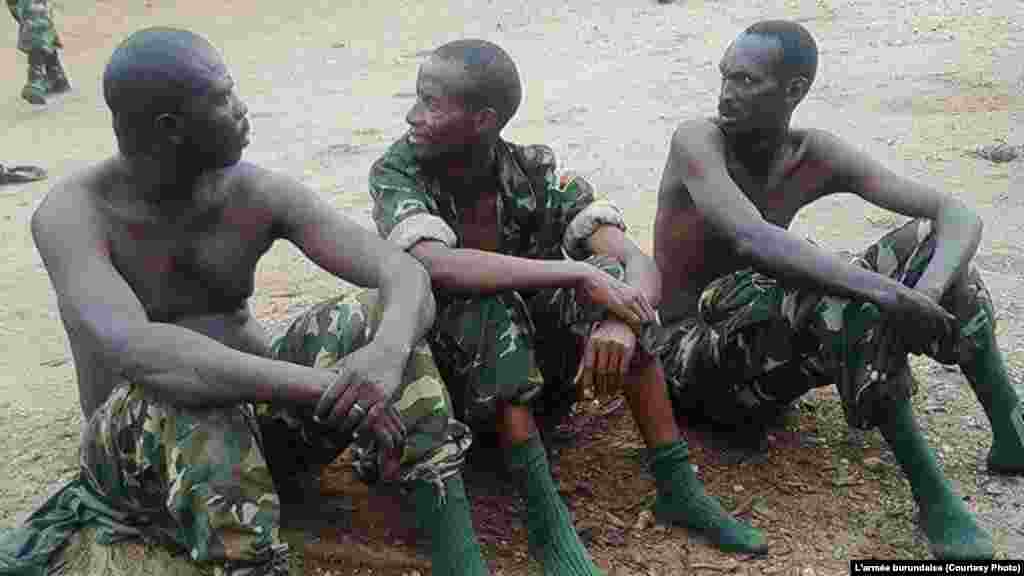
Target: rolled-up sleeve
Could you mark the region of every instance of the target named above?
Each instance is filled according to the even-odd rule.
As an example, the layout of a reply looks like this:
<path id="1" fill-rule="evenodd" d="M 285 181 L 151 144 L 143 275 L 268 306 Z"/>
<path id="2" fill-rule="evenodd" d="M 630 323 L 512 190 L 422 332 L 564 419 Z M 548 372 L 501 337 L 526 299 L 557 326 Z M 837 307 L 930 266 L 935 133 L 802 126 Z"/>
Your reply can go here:
<path id="1" fill-rule="evenodd" d="M 401 167 L 389 162 L 386 157 L 376 163 L 371 170 L 369 182 L 371 195 L 374 203 L 373 218 L 379 234 L 384 238 L 396 244 L 403 250 L 407 250 L 424 240 L 438 241 L 453 249 L 457 244 L 457 236 L 450 226 L 437 214 L 435 202 L 428 195 L 423 184 L 419 179 L 404 172 Z"/>
<path id="2" fill-rule="evenodd" d="M 583 177 L 567 172 L 559 180 L 555 189 L 549 191 L 549 196 L 554 196 L 561 205 L 560 213 L 564 214 L 566 223 L 562 238 L 562 248 L 569 257 L 576 259 L 584 259 L 590 255 L 586 242 L 595 231 L 604 225 L 613 226 L 625 231 L 626 225 L 621 211 L 612 201 L 605 199 L 596 199 L 592 186 Z"/>

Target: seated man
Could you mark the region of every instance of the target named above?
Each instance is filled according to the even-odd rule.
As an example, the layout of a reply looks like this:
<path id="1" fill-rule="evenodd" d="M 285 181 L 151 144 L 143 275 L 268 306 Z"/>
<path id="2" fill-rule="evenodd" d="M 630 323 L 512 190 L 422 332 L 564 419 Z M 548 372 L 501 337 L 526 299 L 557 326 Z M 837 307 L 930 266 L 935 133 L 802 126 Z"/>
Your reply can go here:
<path id="1" fill-rule="evenodd" d="M 764 422 L 810 388 L 836 382 L 849 424 L 863 428 L 879 426 L 908 479 L 919 507 L 924 530 L 936 557 L 991 557 L 993 544 L 948 485 L 911 412 L 909 397 L 915 387 L 906 354 L 926 354 L 943 363 L 959 364 L 990 419 L 994 439 L 987 463 L 992 472 L 1024 472 L 1024 430 L 1020 404 L 1008 378 L 994 335 L 994 316 L 989 294 L 971 261 L 979 242 L 982 223 L 960 200 L 896 175 L 840 139 L 824 131 L 790 129 L 790 117 L 814 80 L 817 61 L 816 43 L 800 24 L 771 20 L 751 26 L 730 45 L 719 65 L 723 79 L 717 119 L 685 122 L 675 132 L 660 187 L 655 230 L 655 258 L 663 275 L 665 299 L 660 309 L 665 326 L 657 345 L 678 408 L 697 408 L 714 419 L 740 428 Z M 913 218 L 853 259 L 843 260 L 787 230 L 798 210 L 817 199 L 838 192 L 853 192 L 873 204 Z"/>
<path id="2" fill-rule="evenodd" d="M 428 338 L 460 420 L 481 431 L 496 430 L 509 468 L 515 473 L 527 504 L 526 522 L 532 548 L 550 574 L 592 574 L 597 572 L 577 537 L 564 504 L 557 493 L 531 411 L 531 406 L 555 421 L 576 396 L 572 386 L 579 378 L 604 390 L 623 388 L 650 451 L 658 490 L 656 511 L 663 520 L 683 523 L 707 535 L 725 550 L 757 552 L 765 550 L 763 535 L 729 516 L 696 479 L 674 420 L 659 362 L 636 345 L 638 331 L 653 324 L 660 280 L 654 264 L 625 234 L 621 212 L 607 201 L 595 201 L 590 185 L 580 178 L 556 179 L 553 153 L 545 146 L 518 146 L 498 136 L 520 104 L 521 88 L 516 66 L 501 48 L 483 40 L 461 40 L 439 47 L 419 69 L 416 103 L 405 118 L 412 128 L 373 165 L 369 180 L 378 232 L 420 260 L 429 271 L 438 301 L 438 321 Z"/>
<path id="3" fill-rule="evenodd" d="M 85 416 L 80 479 L 48 504 L 69 503 L 79 518 L 94 518 L 115 538 L 118 525 L 141 526 L 142 532 L 232 574 L 284 574 L 279 503 L 308 476 L 331 461 L 356 438 L 359 469 L 368 477 L 404 481 L 417 495 L 420 517 L 448 519 L 460 492 L 458 465 L 469 442 L 468 429 L 451 420 L 448 400 L 425 345 L 413 350 L 433 321 L 435 308 L 427 274 L 418 262 L 345 217 L 299 182 L 239 160 L 250 134 L 246 109 L 220 56 L 206 40 L 186 31 L 153 27 L 131 35 L 113 52 L 102 81 L 121 153 L 63 181 L 43 201 L 32 218 L 32 233 L 55 290 L 76 363 L 81 405 Z M 291 240 L 314 262 L 341 279 L 379 290 L 320 304 L 303 316 L 274 344 L 248 310 L 257 263 L 276 239 Z M 0 539 L 0 544 L 37 543 L 14 554 L 37 562 L 59 547 L 69 534 L 47 539 L 45 512 L 27 524 L 40 538 Z M 444 522 L 436 522 L 433 538 L 444 541 L 449 533 Z M 97 501 L 110 513 L 80 512 Z"/>

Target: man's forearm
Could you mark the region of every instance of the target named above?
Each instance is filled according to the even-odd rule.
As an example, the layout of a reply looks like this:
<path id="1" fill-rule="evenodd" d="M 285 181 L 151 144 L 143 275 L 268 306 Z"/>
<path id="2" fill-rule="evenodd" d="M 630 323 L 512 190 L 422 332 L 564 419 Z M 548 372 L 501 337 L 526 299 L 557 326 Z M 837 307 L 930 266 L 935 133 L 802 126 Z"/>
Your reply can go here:
<path id="1" fill-rule="evenodd" d="M 434 285 L 451 291 L 478 294 L 490 294 L 507 290 L 575 287 L 589 271 L 591 265 L 570 260 L 536 260 L 471 249 L 451 249 L 438 245 L 424 248 L 416 247 L 412 251 L 424 264 Z"/>
<path id="2" fill-rule="evenodd" d="M 643 292 L 651 306 L 656 308 L 661 303 L 661 276 L 654 260 L 638 250 L 634 253 L 630 253 L 624 263 L 626 274 L 625 282 Z"/>
<path id="3" fill-rule="evenodd" d="M 108 349 L 108 362 L 116 366 L 121 376 L 142 386 L 156 396 L 174 404 L 185 406 L 223 406 L 249 402 L 278 402 L 297 405 L 313 405 L 332 380 L 330 372 L 237 351 L 197 332 L 173 324 L 149 323 L 124 335 L 119 344 Z"/>
<path id="4" fill-rule="evenodd" d="M 417 342 L 421 340 L 433 324 L 436 310 L 429 276 L 421 264 L 407 254 L 397 253 L 385 266 L 385 279 L 379 287 L 380 304 L 383 308 L 381 322 L 374 339 L 375 344 L 395 351 L 396 354 L 408 355 Z"/>
<path id="5" fill-rule="evenodd" d="M 931 296 L 937 301 L 945 294 L 956 278 L 966 270 L 979 245 L 983 226 L 980 218 L 972 211 L 958 201 L 949 202 L 934 223 L 936 236 L 936 249 L 930 261 L 915 288 Z"/>
<path id="6" fill-rule="evenodd" d="M 848 263 L 836 256 L 777 227 L 762 234 L 753 234 L 738 242 L 737 252 L 751 261 L 754 268 L 786 282 L 828 292 L 832 295 L 870 301 L 886 308 L 894 304 L 892 300 L 895 295 L 896 282 L 887 277 Z"/>

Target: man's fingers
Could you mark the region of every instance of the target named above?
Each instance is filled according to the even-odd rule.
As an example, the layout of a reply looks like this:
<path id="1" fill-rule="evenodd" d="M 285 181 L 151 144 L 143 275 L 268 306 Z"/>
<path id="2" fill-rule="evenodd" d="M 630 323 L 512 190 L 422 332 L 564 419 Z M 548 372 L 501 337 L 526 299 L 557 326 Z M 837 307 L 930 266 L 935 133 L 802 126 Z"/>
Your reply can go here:
<path id="1" fill-rule="evenodd" d="M 363 385 L 353 383 L 337 402 L 333 416 L 333 422 L 341 431 L 348 431 L 352 430 L 361 423 L 367 414 L 368 409 L 366 400 L 359 404 L 359 393 Z M 359 408 L 355 408 L 358 404 Z"/>
<path id="2" fill-rule="evenodd" d="M 387 426 L 382 417 L 384 408 L 383 403 L 377 403 L 368 410 L 365 417 L 357 427 L 355 433 L 358 437 L 371 432 L 377 439 L 381 450 L 393 450 L 395 447 L 395 443 Z"/>
<path id="3" fill-rule="evenodd" d="M 623 377 L 625 376 L 629 369 L 632 361 L 635 350 L 633 347 L 623 347 L 620 358 L 619 374 Z"/>
<path id="4" fill-rule="evenodd" d="M 389 402 L 389 412 L 395 424 L 398 433 L 402 441 L 407 437 L 408 431 L 401 415 L 393 403 Z"/>
<path id="5" fill-rule="evenodd" d="M 327 418 L 338 399 L 341 394 L 345 392 L 345 370 L 343 366 L 337 376 L 327 388 L 316 403 L 316 407 L 313 411 L 313 420 L 320 421 Z"/>
<path id="6" fill-rule="evenodd" d="M 648 301 L 646 297 L 642 293 L 638 293 L 635 299 L 638 307 L 638 311 L 642 321 L 644 324 L 652 322 L 655 320 L 655 314 L 653 308 Z"/>
<path id="7" fill-rule="evenodd" d="M 314 421 L 326 421 L 332 414 L 339 398 L 350 389 L 348 374 L 343 364 L 337 376 L 325 392 L 321 395 L 314 412 Z"/>
<path id="8" fill-rule="evenodd" d="M 593 339 L 588 339 L 585 347 L 583 356 L 577 376 L 578 385 L 585 387 L 589 386 L 593 383 L 590 380 L 593 368 L 595 357 L 594 343 Z"/>

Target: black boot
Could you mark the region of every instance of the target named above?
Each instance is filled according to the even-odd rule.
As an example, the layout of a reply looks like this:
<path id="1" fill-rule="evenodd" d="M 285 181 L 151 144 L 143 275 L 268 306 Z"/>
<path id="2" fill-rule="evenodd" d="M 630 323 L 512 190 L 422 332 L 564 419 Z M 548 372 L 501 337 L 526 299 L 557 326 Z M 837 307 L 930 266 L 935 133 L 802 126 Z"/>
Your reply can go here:
<path id="1" fill-rule="evenodd" d="M 48 80 L 48 92 L 52 94 L 58 94 L 71 90 L 71 86 L 59 59 L 59 54 L 55 51 L 47 55 L 46 64 L 46 73 Z"/>
<path id="2" fill-rule="evenodd" d="M 28 55 L 28 65 L 27 82 L 23 89 L 21 94 L 22 98 L 31 103 L 37 105 L 44 105 L 46 102 L 45 97 L 48 87 L 46 71 L 46 56 L 42 51 L 34 50 Z"/>

